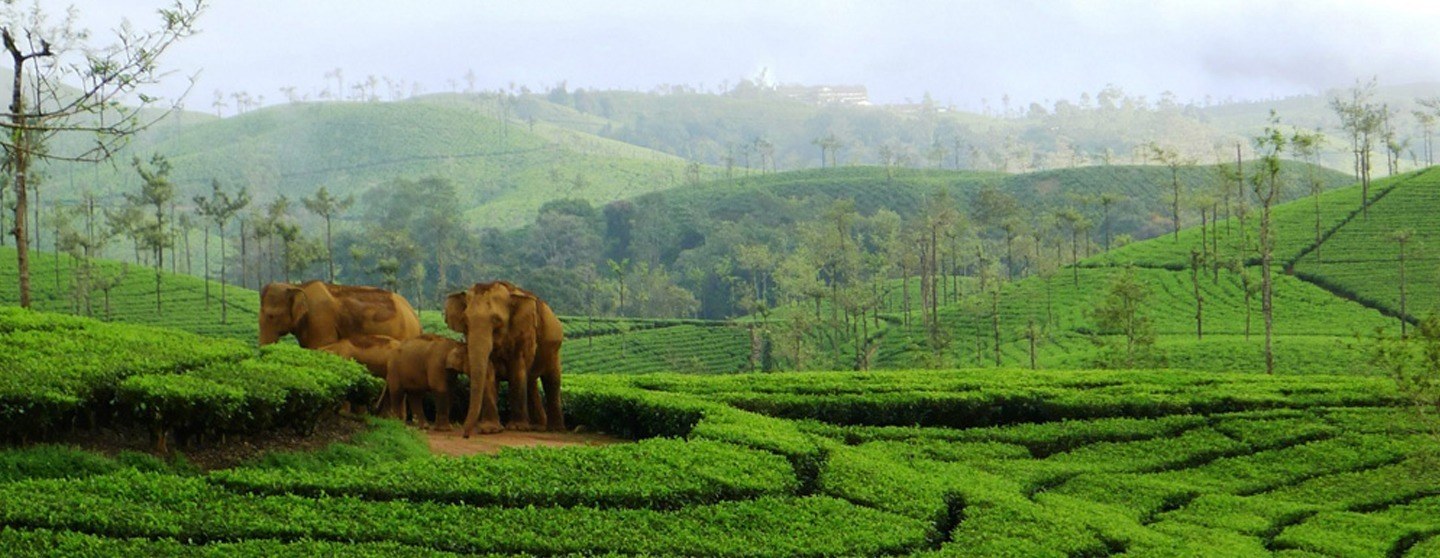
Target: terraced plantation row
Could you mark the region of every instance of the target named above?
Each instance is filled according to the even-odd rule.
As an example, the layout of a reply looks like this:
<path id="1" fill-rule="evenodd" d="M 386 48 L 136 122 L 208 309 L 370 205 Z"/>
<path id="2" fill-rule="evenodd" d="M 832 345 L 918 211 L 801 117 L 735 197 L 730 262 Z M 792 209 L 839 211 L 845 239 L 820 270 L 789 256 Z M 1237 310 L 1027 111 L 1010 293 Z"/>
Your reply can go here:
<path id="1" fill-rule="evenodd" d="M 1118 248 L 1083 261 L 1084 265 L 1116 265 L 1133 264 L 1138 266 L 1184 269 L 1189 267 L 1190 250 L 1200 250 L 1201 228 L 1192 226 L 1181 231 L 1177 240 L 1168 235 Z M 1308 252 L 1315 244 L 1316 197 L 1306 197 L 1274 207 L 1276 241 L 1275 262 L 1291 263 Z M 1327 191 L 1318 196 L 1322 238 L 1361 213 L 1362 188 L 1357 184 Z M 1259 264 L 1255 247 L 1258 236 L 1258 218 L 1252 205 L 1251 214 L 1242 230 L 1238 217 L 1231 216 L 1220 220 L 1216 229 L 1206 228 L 1207 235 L 1218 230 L 1218 244 L 1222 255 L 1234 255 L 1243 234 L 1248 241 L 1247 259 L 1256 259 L 1250 264 Z M 1440 174 L 1433 170 L 1422 170 L 1376 180 L 1371 184 L 1370 195 L 1371 211 L 1375 212 L 1374 205 L 1389 194 L 1392 189 L 1407 185 L 1423 187 L 1440 180 Z"/>
<path id="2" fill-rule="evenodd" d="M 1423 318 L 1428 311 L 1440 307 L 1440 219 L 1436 219 L 1435 208 L 1440 207 L 1440 173 L 1431 171 L 1399 184 L 1371 206 L 1368 217 L 1363 214 L 1352 218 L 1337 229 L 1318 248 L 1307 253 L 1293 264 L 1296 275 L 1323 285 L 1345 295 L 1396 314 L 1400 311 L 1400 234 L 1405 238 L 1407 314 L 1413 318 Z"/>
<path id="3" fill-rule="evenodd" d="M 302 455 L 187 476 L 133 457 L 109 461 L 86 453 L 42 448 L 0 451 L 0 501 L 26 504 L 0 506 L 0 552 L 62 552 L 76 548 L 175 555 L 340 553 L 371 556 L 393 553 L 657 554 L 750 556 L 886 555 L 1031 556 L 1316 555 L 1339 556 L 1426 556 L 1440 527 L 1440 472 L 1427 461 L 1440 447 L 1417 423 L 1385 379 L 1341 376 L 1265 376 L 1175 372 L 1039 372 L 1003 370 L 739 375 L 577 375 L 567 380 L 570 421 L 640 441 L 598 448 L 516 451 L 495 457 L 439 458 L 365 447 L 314 457 Z"/>
<path id="4" fill-rule="evenodd" d="M 1258 292 L 1251 295 L 1247 319 L 1244 282 L 1237 272 L 1202 273 L 1198 281 L 1203 299 L 1203 339 L 1196 336 L 1194 287 L 1190 272 L 1136 267 L 1132 271 L 1149 292 L 1138 313 L 1152 323 L 1157 343 L 1140 364 L 1215 371 L 1249 370 L 1263 363 L 1261 310 Z M 1037 326 L 1037 364 L 1042 367 L 1093 367 L 1104 360 L 1096 341 L 1124 342 L 1115 333 L 1101 329 L 1091 313 L 1105 297 L 1109 283 L 1127 270 L 1117 267 L 1085 267 L 1061 272 L 1049 278 L 1031 277 L 1004 286 L 998 304 L 1002 366 L 1029 366 L 1029 324 Z M 1316 285 L 1282 274 L 1276 278 L 1275 303 L 1278 367 L 1289 373 L 1337 373 L 1365 367 L 1365 355 L 1358 337 L 1380 328 L 1398 329 L 1398 322 L 1360 304 L 1337 297 Z M 964 302 L 940 307 L 941 324 L 948 337 L 943 364 L 951 366 L 994 366 L 995 325 L 988 296 L 968 293 Z M 921 342 L 927 335 L 919 322 L 908 327 L 891 323 L 881 337 L 877 367 L 919 366 L 934 358 Z"/>
<path id="5" fill-rule="evenodd" d="M 124 277 L 109 293 L 110 319 L 119 322 L 170 327 L 208 336 L 253 341 L 257 336 L 258 294 L 252 290 L 229 285 L 226 292 L 227 320 L 221 323 L 220 283 L 211 281 L 208 304 L 205 293 L 206 280 L 183 274 L 161 273 L 162 308 L 157 314 L 155 304 L 155 270 L 150 267 L 130 265 L 108 260 L 96 260 L 96 278 Z M 67 255 L 56 256 L 48 253 L 35 253 L 31 260 L 33 308 L 40 311 L 74 313 L 72 277 L 76 262 Z M 0 248 L 0 276 L 17 278 L 16 255 L 13 247 Z M 0 304 L 18 304 L 18 284 L 12 281 L 0 281 Z M 105 294 L 97 290 L 91 293 L 90 311 L 93 318 L 106 318 Z M 54 277 L 58 266 L 60 274 L 58 285 Z"/>
<path id="6" fill-rule="evenodd" d="M 246 342 L 211 339 L 178 330 L 99 322 L 90 319 L 32 312 L 12 307 L 0 308 L 0 393 L 0 419 L 6 426 L 0 441 L 17 442 L 40 440 L 79 429 L 137 426 L 149 430 L 158 451 L 166 451 L 166 439 L 268 430 L 288 425 L 305 432 L 343 402 L 366 403 L 378 396 L 384 383 L 356 364 L 330 355 L 286 345 L 270 345 L 257 353 Z"/>

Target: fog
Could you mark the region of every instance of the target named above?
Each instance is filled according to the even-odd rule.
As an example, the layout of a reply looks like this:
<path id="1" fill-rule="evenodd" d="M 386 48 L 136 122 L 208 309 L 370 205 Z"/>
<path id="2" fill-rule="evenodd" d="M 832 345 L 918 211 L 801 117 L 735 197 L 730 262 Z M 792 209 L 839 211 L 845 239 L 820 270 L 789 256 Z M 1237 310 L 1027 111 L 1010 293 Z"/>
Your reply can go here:
<path id="1" fill-rule="evenodd" d="M 780 83 L 866 85 L 876 103 L 915 101 L 928 92 L 938 101 L 974 110 L 985 100 L 995 107 L 1006 94 L 1014 103 L 1076 97 L 1114 83 L 1133 93 L 1156 96 L 1170 90 L 1182 100 L 1260 99 L 1318 92 L 1375 75 L 1388 84 L 1440 80 L 1440 36 L 1433 32 L 1440 5 L 1390 0 L 1375 2 L 1316 1 L 1098 2 L 1075 1 L 735 2 L 484 2 L 441 0 L 412 3 L 370 0 L 217 1 L 201 19 L 202 34 L 181 44 L 163 60 L 180 73 L 163 91 L 172 97 L 185 89 L 181 75 L 201 72 L 189 106 L 206 105 L 215 90 L 265 95 L 267 105 L 284 99 L 279 88 L 291 86 L 314 99 L 332 80 L 325 74 L 339 67 L 348 85 L 372 76 L 404 82 L 405 91 L 436 92 L 469 87 L 463 76 L 473 70 L 477 89 L 519 86 L 545 90 L 564 79 L 572 87 L 650 90 L 660 84 L 681 84 L 711 90 L 766 73 Z M 137 25 L 153 27 L 159 0 L 85 0 L 74 3 L 86 26 L 101 34 L 128 15 Z"/>

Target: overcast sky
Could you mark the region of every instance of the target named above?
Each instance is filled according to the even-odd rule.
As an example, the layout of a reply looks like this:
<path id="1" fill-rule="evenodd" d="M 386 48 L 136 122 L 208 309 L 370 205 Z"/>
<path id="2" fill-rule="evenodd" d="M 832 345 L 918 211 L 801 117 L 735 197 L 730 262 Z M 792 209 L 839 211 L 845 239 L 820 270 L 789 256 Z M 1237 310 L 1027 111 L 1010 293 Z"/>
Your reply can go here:
<path id="1" fill-rule="evenodd" d="M 660 83 L 712 87 L 757 75 L 765 67 L 779 83 L 864 84 L 876 102 L 904 102 L 930 92 L 936 100 L 978 110 L 983 97 L 995 107 L 1006 93 L 1017 103 L 1076 97 L 1114 83 L 1131 93 L 1155 96 L 1168 89 L 1183 99 L 1256 99 L 1318 92 L 1376 74 L 1383 85 L 1440 80 L 1440 1 L 1406 0 L 994 1 L 979 2 L 905 1 L 629 1 L 625 2 L 416 0 L 215 0 L 200 22 L 203 33 L 184 42 L 165 58 L 166 66 L 202 75 L 187 105 L 205 111 L 215 90 L 244 90 L 273 102 L 284 99 L 278 88 L 290 85 L 313 95 L 328 84 L 324 74 L 338 66 L 350 84 L 368 75 L 421 83 L 428 92 L 447 90 L 473 69 L 479 88 L 492 89 L 514 82 L 537 90 L 566 79 L 571 87 L 649 89 Z M 83 22 L 101 37 L 124 17 L 149 28 L 164 0 L 76 0 Z M 179 91 L 181 79 L 165 93 Z"/>

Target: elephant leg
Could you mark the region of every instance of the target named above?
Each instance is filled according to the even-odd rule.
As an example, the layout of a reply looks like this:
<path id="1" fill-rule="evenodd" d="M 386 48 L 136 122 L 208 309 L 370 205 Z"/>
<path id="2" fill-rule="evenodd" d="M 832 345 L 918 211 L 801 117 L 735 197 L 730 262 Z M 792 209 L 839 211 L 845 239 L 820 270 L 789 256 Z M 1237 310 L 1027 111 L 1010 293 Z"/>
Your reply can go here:
<path id="1" fill-rule="evenodd" d="M 546 411 L 548 420 L 546 426 L 549 431 L 563 431 L 567 430 L 564 419 L 562 405 L 560 396 L 561 392 L 561 376 L 558 370 L 548 371 L 541 374 L 540 378 L 544 386 Z"/>
<path id="2" fill-rule="evenodd" d="M 405 395 L 400 388 L 398 381 L 391 381 L 387 387 L 389 394 L 389 403 L 388 407 L 390 416 L 395 418 L 403 422 L 407 420 L 404 403 L 405 401 Z"/>
<path id="3" fill-rule="evenodd" d="M 491 367 L 486 377 L 480 379 L 483 394 L 479 425 L 479 432 L 486 434 L 499 432 L 503 430 L 498 410 L 498 383 L 495 379 L 494 367 Z"/>
<path id="4" fill-rule="evenodd" d="M 528 359 L 517 358 L 509 362 L 508 376 L 509 388 L 510 422 L 507 426 L 510 430 L 527 431 L 533 428 L 530 417 L 527 385 Z"/>
<path id="5" fill-rule="evenodd" d="M 423 402 L 424 404 L 424 396 L 423 392 L 416 391 L 409 394 L 408 400 L 411 412 L 416 426 L 423 429 L 428 427 L 428 422 L 424 413 Z"/>
<path id="6" fill-rule="evenodd" d="M 545 428 L 551 431 L 566 431 L 561 400 L 561 367 L 558 344 L 552 345 L 541 345 L 537 350 L 535 363 L 532 367 L 532 376 L 542 383 L 544 391 L 544 406 L 546 419 Z"/>
<path id="7" fill-rule="evenodd" d="M 469 403 L 462 433 L 463 437 L 468 438 L 477 431 L 485 435 L 503 431 L 498 410 L 498 396 L 495 365 L 493 361 L 475 372 L 469 379 Z"/>
<path id="8" fill-rule="evenodd" d="M 435 418 L 432 424 L 435 430 L 446 431 L 450 430 L 450 418 L 449 414 L 450 402 L 449 385 L 443 362 L 433 362 L 427 370 L 427 386 L 435 401 Z"/>

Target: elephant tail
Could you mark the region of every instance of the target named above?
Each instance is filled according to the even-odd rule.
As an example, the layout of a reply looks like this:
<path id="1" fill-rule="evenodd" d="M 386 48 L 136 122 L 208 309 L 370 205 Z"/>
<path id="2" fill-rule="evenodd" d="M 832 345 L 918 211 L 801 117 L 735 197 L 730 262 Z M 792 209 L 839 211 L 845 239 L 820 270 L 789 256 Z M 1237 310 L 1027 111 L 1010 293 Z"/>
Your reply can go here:
<path id="1" fill-rule="evenodd" d="M 379 408 L 386 397 L 388 392 L 389 387 L 387 381 L 387 385 L 382 388 L 382 390 L 377 398 L 370 406 L 371 409 Z"/>

